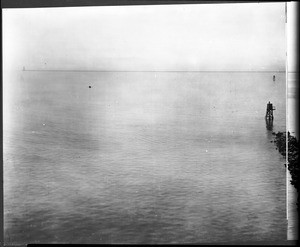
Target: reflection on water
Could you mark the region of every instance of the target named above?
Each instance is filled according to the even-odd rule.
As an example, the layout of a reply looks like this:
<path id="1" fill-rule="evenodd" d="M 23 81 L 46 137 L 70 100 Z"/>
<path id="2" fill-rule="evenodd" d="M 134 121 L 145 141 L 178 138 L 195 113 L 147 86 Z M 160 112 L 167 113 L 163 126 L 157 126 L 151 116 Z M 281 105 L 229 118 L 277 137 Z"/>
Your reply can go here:
<path id="1" fill-rule="evenodd" d="M 237 241 L 286 240 L 285 171 L 281 156 L 270 141 L 272 137 L 271 128 L 275 131 L 285 129 L 285 74 L 276 74 L 276 85 L 269 73 L 84 73 L 22 72 L 23 80 L 18 77 L 4 78 L 4 212 L 5 240 L 6 244 L 43 243 L 192 243 Z M 264 122 L 266 98 L 276 104 L 276 116 L 272 126 Z"/>
<path id="2" fill-rule="evenodd" d="M 266 122 L 266 126 L 267 130 L 272 131 L 273 129 L 273 118 L 267 118 L 266 116 L 265 120 Z"/>

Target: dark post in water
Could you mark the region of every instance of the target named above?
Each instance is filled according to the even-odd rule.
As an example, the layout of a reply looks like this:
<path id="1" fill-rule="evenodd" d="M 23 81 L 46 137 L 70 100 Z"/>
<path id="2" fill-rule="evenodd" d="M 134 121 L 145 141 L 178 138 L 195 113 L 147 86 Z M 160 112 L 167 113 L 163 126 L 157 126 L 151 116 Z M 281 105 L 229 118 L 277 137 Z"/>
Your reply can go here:
<path id="1" fill-rule="evenodd" d="M 273 110 L 275 110 L 275 107 L 273 107 L 273 104 L 269 101 L 267 105 L 266 114 L 265 118 L 269 120 L 273 120 L 274 118 L 273 114 Z"/>

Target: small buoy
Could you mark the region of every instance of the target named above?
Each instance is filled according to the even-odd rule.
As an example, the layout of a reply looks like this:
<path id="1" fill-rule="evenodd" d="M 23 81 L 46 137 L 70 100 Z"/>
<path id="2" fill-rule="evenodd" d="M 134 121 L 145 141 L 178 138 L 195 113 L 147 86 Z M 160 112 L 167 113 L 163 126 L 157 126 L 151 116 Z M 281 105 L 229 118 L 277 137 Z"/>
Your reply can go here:
<path id="1" fill-rule="evenodd" d="M 88 87 L 91 88 L 91 86 Z"/>

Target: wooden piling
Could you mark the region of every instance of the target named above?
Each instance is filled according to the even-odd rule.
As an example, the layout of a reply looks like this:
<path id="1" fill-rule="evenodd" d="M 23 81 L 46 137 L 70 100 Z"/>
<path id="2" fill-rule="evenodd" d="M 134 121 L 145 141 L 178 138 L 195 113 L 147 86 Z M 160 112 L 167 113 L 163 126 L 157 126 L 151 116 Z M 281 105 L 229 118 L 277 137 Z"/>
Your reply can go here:
<path id="1" fill-rule="evenodd" d="M 266 114 L 265 118 L 268 119 L 272 119 L 272 120 L 274 119 L 273 112 L 275 109 L 276 108 L 272 106 L 274 105 L 269 101 L 267 105 Z"/>

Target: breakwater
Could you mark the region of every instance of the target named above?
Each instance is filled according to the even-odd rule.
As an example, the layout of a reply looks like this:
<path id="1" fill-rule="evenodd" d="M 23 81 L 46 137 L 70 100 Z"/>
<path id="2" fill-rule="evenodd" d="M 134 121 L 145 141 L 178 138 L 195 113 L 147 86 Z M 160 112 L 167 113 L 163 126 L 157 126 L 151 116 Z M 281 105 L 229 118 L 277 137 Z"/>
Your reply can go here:
<path id="1" fill-rule="evenodd" d="M 298 160 L 299 142 L 296 137 L 292 136 L 289 131 L 288 133 L 287 131 L 288 136 L 286 138 L 286 132 L 280 132 L 274 133 L 273 131 L 273 135 L 275 136 L 274 144 L 275 143 L 279 152 L 285 157 L 287 155 L 288 159 L 287 158 L 288 164 L 288 169 L 291 175 L 291 179 L 290 183 L 296 188 L 298 194 L 299 192 L 299 171 Z M 299 195 L 297 201 L 297 207 L 299 211 Z M 286 142 L 288 145 L 288 149 L 286 150 Z M 287 150 L 288 151 L 288 155 L 286 153 Z"/>

